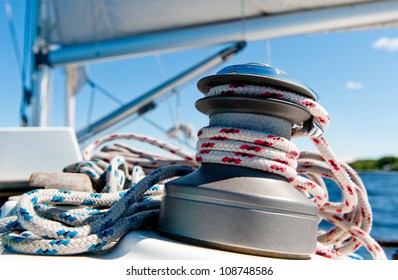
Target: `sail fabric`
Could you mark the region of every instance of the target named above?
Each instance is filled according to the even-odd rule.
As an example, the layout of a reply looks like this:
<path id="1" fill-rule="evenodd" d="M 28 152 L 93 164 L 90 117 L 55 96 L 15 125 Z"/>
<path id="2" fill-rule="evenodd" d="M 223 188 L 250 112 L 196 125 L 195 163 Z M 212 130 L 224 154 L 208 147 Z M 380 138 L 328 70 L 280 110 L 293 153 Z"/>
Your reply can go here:
<path id="1" fill-rule="evenodd" d="M 41 37 L 50 45 L 69 46 L 91 43 L 97 43 L 114 39 L 129 38 L 139 35 L 168 30 L 174 30 L 187 27 L 207 25 L 208 24 L 242 20 L 247 19 L 314 9 L 367 2 L 371 0 L 281 0 L 277 1 L 271 0 L 160 0 L 145 1 L 141 0 L 40 0 L 39 28 Z"/>

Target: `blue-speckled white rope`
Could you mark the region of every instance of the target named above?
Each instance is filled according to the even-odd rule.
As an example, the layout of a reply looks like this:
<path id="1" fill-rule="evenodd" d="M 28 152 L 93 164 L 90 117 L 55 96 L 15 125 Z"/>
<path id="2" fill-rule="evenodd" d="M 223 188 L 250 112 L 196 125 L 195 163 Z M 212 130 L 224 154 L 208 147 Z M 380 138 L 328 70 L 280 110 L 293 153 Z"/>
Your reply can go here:
<path id="1" fill-rule="evenodd" d="M 163 189 L 162 185 L 154 185 L 163 180 L 188 174 L 195 169 L 189 166 L 170 166 L 157 169 L 146 176 L 138 165 L 134 167 L 131 174 L 123 157 L 117 156 L 108 162 L 96 159 L 84 161 L 66 168 L 66 172 L 80 172 L 88 174 L 94 182 L 104 185 L 100 193 L 77 192 L 68 190 L 41 189 L 28 192 L 21 197 L 16 208 L 16 216 L 0 219 L 0 235 L 2 235 L 2 246 L 10 251 L 28 254 L 49 255 L 69 255 L 104 250 L 115 244 L 123 235 L 132 230 L 145 226 L 154 226 L 158 215 Z"/>
<path id="2" fill-rule="evenodd" d="M 144 225 L 149 225 L 157 219 L 160 202 L 160 196 L 150 194 L 151 191 L 157 191 L 149 188 L 155 184 L 165 179 L 177 176 L 183 176 L 193 171 L 193 167 L 179 166 L 171 166 L 158 169 L 141 180 L 127 191 L 101 194 L 97 193 L 75 192 L 60 190 L 35 190 L 27 193 L 22 196 L 16 209 L 17 217 L 3 219 L 0 226 L 2 233 L 8 229 L 12 231 L 4 235 L 2 241 L 3 245 L 7 250 L 29 254 L 52 255 L 67 255 L 93 251 L 103 250 L 128 232 Z M 48 219 L 39 216 L 41 204 L 52 203 L 56 205 L 82 205 L 91 206 L 81 211 L 67 211 L 63 212 L 58 209 L 52 212 L 45 212 L 52 218 Z M 104 207 L 111 207 L 105 212 L 99 211 L 94 208 L 99 206 Z M 77 222 L 79 214 L 85 217 Z"/>

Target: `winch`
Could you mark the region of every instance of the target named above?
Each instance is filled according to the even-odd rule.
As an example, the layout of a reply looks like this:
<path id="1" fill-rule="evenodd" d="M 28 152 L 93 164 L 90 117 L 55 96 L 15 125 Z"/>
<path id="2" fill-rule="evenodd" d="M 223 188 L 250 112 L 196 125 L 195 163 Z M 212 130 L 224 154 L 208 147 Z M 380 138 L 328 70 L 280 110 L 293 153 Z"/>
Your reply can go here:
<path id="1" fill-rule="evenodd" d="M 264 64 L 250 63 L 225 67 L 216 74 L 201 79 L 198 83 L 198 89 L 207 96 L 196 101 L 196 109 L 210 117 L 209 126 L 199 131 L 199 136 L 197 161 L 203 163 L 196 171 L 166 184 L 166 193 L 162 200 L 158 228 L 160 233 L 172 238 L 186 242 L 214 248 L 257 255 L 304 259 L 315 252 L 318 220 L 318 207 L 289 183 L 293 179 L 281 174 L 287 169 L 285 160 L 281 160 L 277 153 L 285 155 L 287 161 L 294 161 L 298 154 L 280 149 L 278 145 L 285 145 L 284 140 L 290 140 L 293 126 L 301 126 L 311 135 L 323 133 L 305 106 L 284 100 L 278 99 L 279 92 L 289 91 L 316 101 L 318 96 L 306 85 L 296 80 L 283 71 Z M 256 155 L 269 151 L 270 155 L 277 154 L 273 160 L 260 158 Z M 265 91 L 260 94 L 250 95 L 251 85 Z M 218 94 L 212 94 L 212 90 L 218 87 Z M 237 136 L 245 133 L 247 137 L 243 136 Z M 210 135 L 203 137 L 202 133 Z"/>

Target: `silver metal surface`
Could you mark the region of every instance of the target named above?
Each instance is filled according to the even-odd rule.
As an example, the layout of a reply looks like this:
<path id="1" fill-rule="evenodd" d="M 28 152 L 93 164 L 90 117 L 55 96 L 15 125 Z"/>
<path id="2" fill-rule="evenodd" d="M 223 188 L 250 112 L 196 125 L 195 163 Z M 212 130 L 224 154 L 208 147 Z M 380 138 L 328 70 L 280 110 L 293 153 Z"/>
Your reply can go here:
<path id="1" fill-rule="evenodd" d="M 247 113 L 255 115 L 269 115 L 281 118 L 289 121 L 291 125 L 300 123 L 310 119 L 311 116 L 306 108 L 290 102 L 276 99 L 252 98 L 248 98 L 241 96 L 232 96 L 227 98 L 220 96 L 216 96 L 212 97 L 199 99 L 195 104 L 196 108 L 201 112 L 209 116 L 212 116 L 216 114 L 232 112 L 237 113 Z"/>
<path id="2" fill-rule="evenodd" d="M 323 135 L 324 131 L 316 121 L 313 121 L 308 131 L 307 130 L 307 135 L 310 137 L 315 138 L 319 137 Z"/>
<path id="3" fill-rule="evenodd" d="M 291 136 L 291 123 L 287 120 L 278 117 L 270 116 L 257 115 L 244 113 L 218 113 L 210 116 L 209 126 L 214 126 L 235 127 L 240 128 L 240 127 L 253 130 L 261 131 L 265 133 L 277 135 L 281 136 L 289 140 Z M 239 123 L 239 126 L 236 124 Z"/>
<path id="4" fill-rule="evenodd" d="M 274 86 L 281 87 L 286 90 L 290 90 L 308 97 L 314 100 L 317 100 L 317 95 L 310 87 L 283 71 L 266 64 L 254 63 L 249 63 L 247 64 L 234 65 L 223 68 L 217 74 L 205 77 L 198 82 L 198 88 L 202 93 L 206 93 L 211 88 L 217 85 L 227 84 L 242 83 L 253 85 L 266 86 Z"/>
<path id="5" fill-rule="evenodd" d="M 204 164 L 195 172 L 166 184 L 166 194 L 162 200 L 158 228 L 159 232 L 178 240 L 214 248 L 257 255 L 303 259 L 307 258 L 315 251 L 318 208 L 288 183 L 278 176 L 243 167 L 229 166 L 224 166 L 216 164 Z"/>

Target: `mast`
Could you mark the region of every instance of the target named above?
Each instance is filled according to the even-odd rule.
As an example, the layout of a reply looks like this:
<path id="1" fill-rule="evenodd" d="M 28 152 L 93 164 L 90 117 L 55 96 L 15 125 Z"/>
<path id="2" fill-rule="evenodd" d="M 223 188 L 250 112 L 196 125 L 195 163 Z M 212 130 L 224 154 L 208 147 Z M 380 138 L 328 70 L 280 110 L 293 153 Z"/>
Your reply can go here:
<path id="1" fill-rule="evenodd" d="M 52 103 L 52 74 L 50 66 L 47 65 L 43 59 L 47 52 L 47 47 L 44 40 L 39 33 L 39 16 L 44 17 L 46 9 L 46 0 L 32 0 L 30 4 L 30 37 L 29 41 L 30 51 L 30 71 L 29 71 L 31 83 L 32 97 L 32 105 L 30 126 L 45 127 L 49 125 L 50 108 Z"/>

